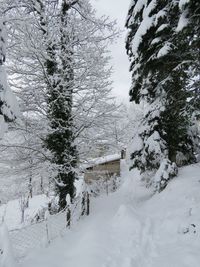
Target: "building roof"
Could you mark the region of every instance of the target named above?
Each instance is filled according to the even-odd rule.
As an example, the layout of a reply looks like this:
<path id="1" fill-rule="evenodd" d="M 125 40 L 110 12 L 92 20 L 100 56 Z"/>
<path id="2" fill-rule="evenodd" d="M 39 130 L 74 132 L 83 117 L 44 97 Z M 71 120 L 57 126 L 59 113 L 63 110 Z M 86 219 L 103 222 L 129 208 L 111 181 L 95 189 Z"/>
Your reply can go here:
<path id="1" fill-rule="evenodd" d="M 109 155 L 97 158 L 95 158 L 91 160 L 86 164 L 85 165 L 84 167 L 85 169 L 93 167 L 99 165 L 110 162 L 117 160 L 120 160 L 121 159 L 121 155 L 119 154 L 112 154 L 114 155 Z"/>

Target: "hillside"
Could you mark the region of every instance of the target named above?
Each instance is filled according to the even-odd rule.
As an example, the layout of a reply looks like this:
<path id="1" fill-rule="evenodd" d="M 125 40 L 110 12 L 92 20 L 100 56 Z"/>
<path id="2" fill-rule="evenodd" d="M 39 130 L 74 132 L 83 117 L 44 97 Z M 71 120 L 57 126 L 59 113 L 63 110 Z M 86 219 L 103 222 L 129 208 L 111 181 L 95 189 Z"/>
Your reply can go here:
<path id="1" fill-rule="evenodd" d="M 200 250 L 200 215 L 199 211 L 200 199 L 200 164 L 195 164 L 180 169 L 178 177 L 171 181 L 167 188 L 161 194 L 154 194 L 148 189 L 141 185 L 139 181 L 139 175 L 135 172 L 127 173 L 126 171 L 123 175 L 123 182 L 121 188 L 115 193 L 92 200 L 91 215 L 81 221 L 69 231 L 65 235 L 64 237 L 53 242 L 48 248 L 34 251 L 21 263 L 21 267 L 53 267 L 57 266 L 62 267 L 158 267 L 199 267 L 200 259 L 199 248 Z"/>

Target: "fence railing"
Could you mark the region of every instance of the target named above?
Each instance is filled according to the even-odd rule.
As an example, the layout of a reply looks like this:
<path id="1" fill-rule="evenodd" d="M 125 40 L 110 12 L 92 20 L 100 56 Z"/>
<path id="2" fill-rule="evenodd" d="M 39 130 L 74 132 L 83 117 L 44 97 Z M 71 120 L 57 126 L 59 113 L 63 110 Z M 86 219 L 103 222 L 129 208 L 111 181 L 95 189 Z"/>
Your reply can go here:
<path id="1" fill-rule="evenodd" d="M 90 204 L 89 194 L 86 192 L 74 200 L 73 204 L 67 206 L 64 210 L 59 213 L 52 215 L 45 216 L 44 220 L 17 230 L 9 231 L 9 238 L 12 245 L 14 256 L 17 261 L 19 261 L 25 257 L 31 250 L 42 247 L 48 246 L 48 244 L 58 237 L 62 236 L 66 231 L 68 229 L 74 225 L 81 217 L 85 215 L 89 215 L 89 202 Z"/>

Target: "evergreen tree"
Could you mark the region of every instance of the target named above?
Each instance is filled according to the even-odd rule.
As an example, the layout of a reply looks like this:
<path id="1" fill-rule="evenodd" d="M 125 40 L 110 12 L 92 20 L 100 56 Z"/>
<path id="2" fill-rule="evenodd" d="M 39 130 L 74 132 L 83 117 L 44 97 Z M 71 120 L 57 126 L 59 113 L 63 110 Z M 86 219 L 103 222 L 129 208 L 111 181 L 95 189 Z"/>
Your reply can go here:
<path id="1" fill-rule="evenodd" d="M 156 186 L 159 191 L 166 186 L 168 180 L 176 174 L 176 163 L 180 165 L 194 161 L 193 148 L 192 141 L 188 134 L 188 127 L 189 121 L 185 111 L 187 98 L 186 88 L 187 74 L 185 70 L 186 66 L 183 62 L 188 61 L 188 55 L 184 52 L 184 58 L 182 54 L 187 47 L 181 36 L 175 34 L 179 18 L 179 6 L 173 1 L 132 1 L 129 11 L 126 26 L 129 30 L 126 45 L 127 52 L 131 61 L 132 83 L 130 91 L 130 100 L 136 103 L 143 103 L 145 109 L 142 122 L 137 134 L 132 142 L 140 144 L 134 147 L 131 155 L 132 163 L 131 169 L 137 167 L 146 177 L 149 172 L 151 177 L 158 169 L 159 175 L 155 175 L 156 179 Z"/>
<path id="2" fill-rule="evenodd" d="M 200 2 L 196 0 L 192 0 L 188 1 L 180 1 L 179 5 L 180 11 L 179 25 L 183 26 L 178 28 L 179 34 L 183 34 L 186 36 L 185 40 L 187 40 L 187 50 L 191 57 L 190 67 L 189 74 L 189 89 L 191 93 L 191 99 L 190 103 L 193 111 L 197 111 L 198 116 L 199 115 L 200 109 Z"/>
<path id="3" fill-rule="evenodd" d="M 200 2 L 196 0 L 191 0 L 189 1 L 179 1 L 179 5 L 180 13 L 179 23 L 178 32 L 179 35 L 183 35 L 185 37 L 184 39 L 187 44 L 187 52 L 190 56 L 189 68 L 188 73 L 189 78 L 188 83 L 188 89 L 190 96 L 188 103 L 188 108 L 190 116 L 191 124 L 190 130 L 190 134 L 193 139 L 193 143 L 195 144 L 195 153 L 198 155 L 200 151 L 200 140 L 198 128 L 198 122 L 200 118 Z"/>

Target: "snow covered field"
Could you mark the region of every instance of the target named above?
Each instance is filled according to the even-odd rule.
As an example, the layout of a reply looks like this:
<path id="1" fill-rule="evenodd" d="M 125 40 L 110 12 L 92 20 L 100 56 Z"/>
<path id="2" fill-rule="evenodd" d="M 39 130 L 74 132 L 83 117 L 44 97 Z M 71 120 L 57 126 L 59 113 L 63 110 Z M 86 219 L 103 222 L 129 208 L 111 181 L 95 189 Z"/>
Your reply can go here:
<path id="1" fill-rule="evenodd" d="M 168 186 L 162 193 L 153 195 L 151 191 L 142 186 L 139 180 L 139 176 L 136 172 L 124 173 L 124 181 L 121 187 L 118 191 L 107 196 L 102 196 L 92 200 L 91 207 L 91 215 L 83 219 L 61 238 L 56 240 L 47 248 L 36 250 L 29 254 L 20 267 L 112 267 L 200 267 L 200 214 L 199 210 L 200 202 L 200 164 L 196 164 L 180 169 L 179 176 L 170 182 Z"/>

